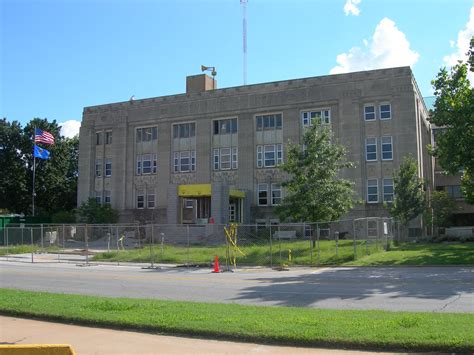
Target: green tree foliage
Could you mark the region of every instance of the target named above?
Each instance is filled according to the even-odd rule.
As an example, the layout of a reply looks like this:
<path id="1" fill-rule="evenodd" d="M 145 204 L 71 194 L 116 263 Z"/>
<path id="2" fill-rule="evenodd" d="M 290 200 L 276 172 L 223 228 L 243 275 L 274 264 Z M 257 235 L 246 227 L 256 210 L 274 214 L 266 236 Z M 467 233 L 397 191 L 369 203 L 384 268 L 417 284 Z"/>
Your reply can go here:
<path id="1" fill-rule="evenodd" d="M 26 210 L 31 202 L 31 193 L 28 195 L 28 190 L 29 181 L 27 173 L 27 166 L 28 162 L 21 148 L 25 143 L 25 138 L 20 123 L 16 121 L 10 123 L 4 117 L 0 122 L 0 208 L 8 211 L 12 213 L 20 213 Z"/>
<path id="2" fill-rule="evenodd" d="M 326 126 L 315 120 L 312 125 L 305 133 L 303 137 L 303 150 L 301 145 L 289 144 L 286 162 L 280 166 L 281 170 L 287 174 L 288 178 L 282 185 L 285 189 L 285 195 L 280 206 L 275 209 L 281 220 L 304 221 L 312 222 L 337 220 L 354 206 L 354 196 L 353 183 L 338 176 L 342 168 L 353 168 L 354 164 L 345 160 L 346 150 L 342 145 L 335 143 L 330 127 Z"/>
<path id="3" fill-rule="evenodd" d="M 17 121 L 10 123 L 5 119 L 0 121 L 0 162 L 1 166 L 0 183 L 0 208 L 6 208 L 12 212 L 27 214 L 31 212 L 32 202 L 33 142 L 34 127 L 50 132 L 55 138 L 55 145 L 41 145 L 51 152 L 51 158 L 47 160 L 36 159 L 36 192 L 35 207 L 37 215 L 50 215 L 61 210 L 71 210 L 76 207 L 78 148 L 79 143 L 77 136 L 71 139 L 60 136 L 60 128 L 55 121 L 50 122 L 46 119 L 35 118 L 23 128 Z"/>
<path id="4" fill-rule="evenodd" d="M 456 209 L 456 204 L 454 200 L 444 191 L 434 191 L 430 199 L 430 205 L 432 212 L 432 222 L 435 227 L 448 227 L 452 224 L 451 218 L 453 213 Z"/>
<path id="5" fill-rule="evenodd" d="M 416 161 L 410 156 L 404 157 L 404 159 L 399 169 L 394 176 L 394 200 L 390 207 L 389 207 L 391 215 L 405 226 L 413 219 L 420 215 L 425 209 L 426 204 L 423 181 L 418 176 L 418 169 Z"/>
<path id="6" fill-rule="evenodd" d="M 469 203 L 474 204 L 474 89 L 470 87 L 470 83 L 467 77 L 468 69 L 468 64 L 460 62 L 448 72 L 445 68 L 441 69 L 433 83 L 436 99 L 433 110 L 430 115 L 430 121 L 442 128 L 436 134 L 436 144 L 432 151 L 433 155 L 437 158 L 440 166 L 450 174 L 455 174 L 462 170 L 463 172 L 462 185 L 463 193 Z M 471 41 L 471 48 L 468 61 L 471 71 L 474 71 L 474 54 L 473 49 L 474 37 Z"/>
<path id="7" fill-rule="evenodd" d="M 99 224 L 116 223 L 118 220 L 118 213 L 115 209 L 114 211 L 109 204 L 100 205 L 94 198 L 90 198 L 78 208 L 78 215 L 81 222 L 95 224 Z"/>

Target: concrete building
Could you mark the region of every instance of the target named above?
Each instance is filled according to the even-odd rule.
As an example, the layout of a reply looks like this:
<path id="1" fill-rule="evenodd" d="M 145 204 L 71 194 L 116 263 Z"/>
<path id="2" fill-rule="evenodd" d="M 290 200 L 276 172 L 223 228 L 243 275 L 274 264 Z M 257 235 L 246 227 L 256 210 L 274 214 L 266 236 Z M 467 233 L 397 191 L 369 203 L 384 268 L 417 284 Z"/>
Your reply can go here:
<path id="1" fill-rule="evenodd" d="M 429 191 L 433 186 L 433 165 L 426 149 L 431 137 L 425 105 L 410 67 L 394 68 L 290 80 L 218 89 L 213 79 L 203 74 L 187 77 L 185 94 L 84 107 L 80 136 L 78 204 L 93 196 L 120 211 L 121 221 L 154 221 L 158 223 L 223 223 L 234 221 L 246 223 L 261 219 L 275 218 L 272 207 L 279 203 L 285 192 L 281 189 L 282 175 L 277 166 L 285 159 L 285 146 L 288 141 L 298 142 L 313 118 L 318 117 L 331 126 L 336 138 L 348 149 L 348 159 L 356 163 L 357 167 L 340 173 L 355 182 L 356 194 L 365 202 L 350 212 L 350 216 L 387 216 L 382 202 L 390 202 L 393 197 L 393 173 L 405 156 L 411 154 L 419 163 L 419 175 L 427 181 Z"/>

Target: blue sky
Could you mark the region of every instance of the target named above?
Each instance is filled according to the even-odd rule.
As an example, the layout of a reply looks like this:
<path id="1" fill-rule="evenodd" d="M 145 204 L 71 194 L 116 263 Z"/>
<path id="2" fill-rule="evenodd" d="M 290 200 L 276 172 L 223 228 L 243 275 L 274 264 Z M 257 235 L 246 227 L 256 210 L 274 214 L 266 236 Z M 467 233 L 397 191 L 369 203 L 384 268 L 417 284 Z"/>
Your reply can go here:
<path id="1" fill-rule="evenodd" d="M 83 107 L 127 100 L 134 94 L 137 99 L 185 92 L 185 76 L 200 73 L 200 64 L 217 67 L 218 88 L 237 86 L 243 83 L 242 66 L 242 11 L 238 0 L 0 0 L 0 115 L 11 121 L 17 120 L 25 124 L 34 117 L 54 119 L 59 122 L 80 121 Z M 248 0 L 248 84 L 391 66 L 411 65 L 422 93 L 427 96 L 432 94 L 430 82 L 442 66 L 452 64 L 464 54 L 465 39 L 474 34 L 474 0 L 284 0 Z M 72 122 L 65 125 L 74 131 L 78 126 Z"/>

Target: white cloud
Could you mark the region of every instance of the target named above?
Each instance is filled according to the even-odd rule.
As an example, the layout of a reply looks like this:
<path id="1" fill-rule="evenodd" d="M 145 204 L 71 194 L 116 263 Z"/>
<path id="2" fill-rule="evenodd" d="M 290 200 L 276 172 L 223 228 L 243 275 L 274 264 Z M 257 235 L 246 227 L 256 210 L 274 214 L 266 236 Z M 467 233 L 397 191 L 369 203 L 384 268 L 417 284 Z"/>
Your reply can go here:
<path id="1" fill-rule="evenodd" d="M 474 33 L 474 5 L 470 10 L 470 14 L 469 19 L 465 26 L 465 28 L 459 31 L 457 41 L 450 46 L 453 48 L 457 48 L 456 52 L 452 53 L 448 55 L 443 58 L 444 63 L 448 66 L 452 66 L 456 64 L 459 60 L 466 61 L 467 59 L 467 53 L 469 50 L 470 41 Z M 474 85 L 474 73 L 468 71 L 468 77 L 472 85 Z"/>
<path id="2" fill-rule="evenodd" d="M 345 15 L 347 16 L 351 14 L 357 16 L 360 14 L 360 9 L 356 6 L 360 4 L 361 0 L 347 0 L 343 8 Z"/>
<path id="3" fill-rule="evenodd" d="M 62 127 L 60 131 L 62 136 L 64 136 L 68 138 L 71 138 L 78 134 L 79 134 L 79 130 L 81 125 L 81 122 L 74 120 L 69 120 L 58 124 Z"/>
<path id="4" fill-rule="evenodd" d="M 396 27 L 395 22 L 387 18 L 383 18 L 377 26 L 371 39 L 364 41 L 364 48 L 357 47 L 353 47 L 346 53 L 339 54 L 336 59 L 337 65 L 330 70 L 330 74 L 334 74 L 357 71 L 402 66 L 412 66 L 419 60 L 419 54 L 410 48 L 410 44 L 406 38 L 405 34 Z"/>

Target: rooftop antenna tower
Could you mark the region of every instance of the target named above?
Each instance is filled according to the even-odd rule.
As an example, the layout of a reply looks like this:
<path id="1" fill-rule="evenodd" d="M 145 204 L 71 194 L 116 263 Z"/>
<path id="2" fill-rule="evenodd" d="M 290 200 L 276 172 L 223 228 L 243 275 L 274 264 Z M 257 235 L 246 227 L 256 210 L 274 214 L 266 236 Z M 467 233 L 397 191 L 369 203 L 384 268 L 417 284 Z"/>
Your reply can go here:
<path id="1" fill-rule="evenodd" d="M 247 83 L 247 4 L 248 0 L 240 0 L 241 8 L 242 6 L 243 30 L 243 84 L 246 85 Z"/>

